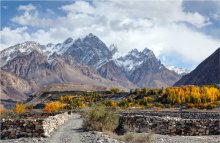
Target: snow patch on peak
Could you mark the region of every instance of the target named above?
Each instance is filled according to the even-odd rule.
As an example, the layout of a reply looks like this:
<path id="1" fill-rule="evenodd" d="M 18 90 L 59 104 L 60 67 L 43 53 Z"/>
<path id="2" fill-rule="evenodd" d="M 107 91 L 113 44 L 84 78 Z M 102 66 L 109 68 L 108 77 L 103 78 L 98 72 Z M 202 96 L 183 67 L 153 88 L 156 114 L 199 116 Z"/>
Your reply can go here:
<path id="1" fill-rule="evenodd" d="M 150 59 L 154 58 L 156 59 L 156 57 L 154 55 L 153 51 L 150 50 L 146 48 L 141 52 L 136 49 L 134 49 L 129 52 L 125 55 L 120 57 L 115 60 L 116 64 L 120 66 L 125 67 L 123 68 L 127 71 L 131 71 L 136 68 L 140 66 L 143 63 L 149 60 Z"/>
<path id="2" fill-rule="evenodd" d="M 39 43 L 32 41 L 25 41 L 27 42 L 17 44 L 8 48 L 5 49 L 0 52 L 0 58 L 1 62 L 0 65 L 3 66 L 9 61 L 13 59 L 18 55 L 22 53 L 23 54 L 28 54 L 35 50 L 38 51 L 38 52 L 43 54 L 46 50 L 46 46 L 42 45 L 39 44 Z"/>
<path id="3" fill-rule="evenodd" d="M 167 69 L 168 69 L 175 72 L 180 75 L 186 74 L 190 72 L 190 70 L 182 68 L 180 68 L 170 65 L 165 65 Z"/>
<path id="4" fill-rule="evenodd" d="M 60 54 L 60 55 L 62 54 L 69 48 L 74 44 L 74 40 L 70 37 L 68 38 L 62 43 L 57 43 L 56 45 L 52 44 L 51 43 L 47 44 L 46 49 L 44 53 L 45 53 L 49 56 L 53 54 L 54 53 Z"/>

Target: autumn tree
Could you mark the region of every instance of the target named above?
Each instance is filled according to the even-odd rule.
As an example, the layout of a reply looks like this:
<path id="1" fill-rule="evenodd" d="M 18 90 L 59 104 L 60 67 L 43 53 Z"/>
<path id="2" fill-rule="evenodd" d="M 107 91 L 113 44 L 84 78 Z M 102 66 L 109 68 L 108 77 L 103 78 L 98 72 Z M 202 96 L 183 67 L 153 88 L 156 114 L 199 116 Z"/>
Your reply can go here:
<path id="1" fill-rule="evenodd" d="M 26 112 L 26 105 L 25 104 L 17 103 L 14 109 L 14 112 L 19 114 L 22 113 Z"/>
<path id="2" fill-rule="evenodd" d="M 66 106 L 66 104 L 56 101 L 52 101 L 48 103 L 47 103 L 44 108 L 44 111 L 47 112 L 54 112 L 58 111 L 62 109 Z"/>

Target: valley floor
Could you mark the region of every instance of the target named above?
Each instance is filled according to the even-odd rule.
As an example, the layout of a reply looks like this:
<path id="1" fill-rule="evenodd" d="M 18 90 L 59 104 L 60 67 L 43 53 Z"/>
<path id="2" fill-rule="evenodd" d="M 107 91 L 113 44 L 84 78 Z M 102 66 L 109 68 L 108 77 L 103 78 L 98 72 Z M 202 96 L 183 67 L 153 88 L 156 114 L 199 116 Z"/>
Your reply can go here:
<path id="1" fill-rule="evenodd" d="M 100 133 L 92 132 L 84 132 L 82 129 L 82 123 L 83 121 L 79 114 L 72 114 L 72 115 L 68 121 L 63 125 L 55 131 L 54 131 L 50 137 L 46 138 L 24 138 L 8 140 L 0 140 L 0 143 L 120 143 L 120 142 L 107 136 Z M 171 136 L 154 134 L 153 137 L 154 143 L 220 143 L 220 136 Z"/>

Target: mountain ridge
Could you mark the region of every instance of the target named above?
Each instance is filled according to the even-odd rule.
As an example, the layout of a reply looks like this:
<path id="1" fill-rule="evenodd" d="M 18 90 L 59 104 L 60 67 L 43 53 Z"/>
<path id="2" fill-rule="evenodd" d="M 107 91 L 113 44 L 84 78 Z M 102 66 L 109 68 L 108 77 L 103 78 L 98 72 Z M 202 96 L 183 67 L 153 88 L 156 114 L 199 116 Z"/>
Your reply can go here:
<path id="1" fill-rule="evenodd" d="M 220 46 L 216 51 L 199 64 L 193 71 L 184 76 L 178 81 L 173 85 L 177 86 L 184 85 L 188 84 L 199 85 L 199 86 L 204 85 L 216 84 L 220 84 Z"/>
<path id="2" fill-rule="evenodd" d="M 107 45 L 96 36 L 91 33 L 83 38 L 79 38 L 75 40 L 71 38 L 68 38 L 61 43 L 54 44 L 50 43 L 46 45 L 42 45 L 36 42 L 29 41 L 15 45 L 1 51 L 0 56 L 2 61 L 1 65 L 1 69 L 7 72 L 9 72 L 26 81 L 35 83 L 38 89 L 43 86 L 56 83 L 73 83 L 92 84 L 100 86 L 113 87 L 125 89 L 130 89 L 138 87 L 144 87 L 157 88 L 170 86 L 180 78 L 181 76 L 165 67 L 156 57 L 150 49 L 146 48 L 142 51 L 134 49 L 124 55 L 119 56 L 115 58 L 115 55 L 119 54 L 117 46 L 113 44 L 108 47 Z"/>

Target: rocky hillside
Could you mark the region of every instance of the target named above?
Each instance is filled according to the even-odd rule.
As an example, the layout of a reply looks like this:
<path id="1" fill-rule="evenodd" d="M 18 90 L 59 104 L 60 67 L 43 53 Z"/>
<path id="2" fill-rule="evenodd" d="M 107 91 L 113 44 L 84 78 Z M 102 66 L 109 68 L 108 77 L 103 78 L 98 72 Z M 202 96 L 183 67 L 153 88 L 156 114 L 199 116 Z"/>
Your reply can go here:
<path id="1" fill-rule="evenodd" d="M 1 84 L 0 92 L 1 98 L 6 100 L 8 99 L 12 99 L 14 101 L 20 101 L 25 100 L 29 97 L 27 95 L 34 91 L 36 89 L 36 85 L 25 80 L 9 72 L 3 71 L 5 70 L 0 70 L 1 76 L 0 80 Z"/>
<path id="2" fill-rule="evenodd" d="M 196 67 L 193 71 L 186 75 L 182 77 L 179 81 L 175 83 L 176 86 L 185 85 L 190 85 L 188 84 L 195 85 L 205 85 L 216 84 L 220 84 L 220 48 L 218 48 L 215 52 L 206 59 Z"/>

